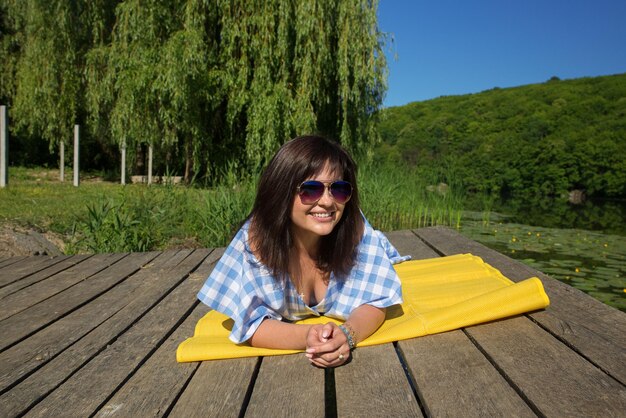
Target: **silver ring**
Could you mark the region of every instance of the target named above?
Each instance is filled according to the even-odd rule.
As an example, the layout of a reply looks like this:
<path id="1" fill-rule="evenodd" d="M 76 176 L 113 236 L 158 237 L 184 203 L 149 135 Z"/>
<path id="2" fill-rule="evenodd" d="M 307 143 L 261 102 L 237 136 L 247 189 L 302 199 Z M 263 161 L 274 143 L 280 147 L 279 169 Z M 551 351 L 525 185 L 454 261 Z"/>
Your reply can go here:
<path id="1" fill-rule="evenodd" d="M 344 359 L 344 355 L 340 353 L 338 358 L 339 360 L 343 360 Z"/>

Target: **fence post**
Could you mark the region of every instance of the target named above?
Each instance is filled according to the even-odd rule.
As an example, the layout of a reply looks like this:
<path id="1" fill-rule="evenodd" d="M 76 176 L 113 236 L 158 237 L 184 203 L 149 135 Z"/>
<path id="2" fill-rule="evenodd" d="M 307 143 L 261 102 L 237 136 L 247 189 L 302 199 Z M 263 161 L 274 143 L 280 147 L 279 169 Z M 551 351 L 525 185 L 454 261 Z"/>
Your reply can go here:
<path id="1" fill-rule="evenodd" d="M 60 156 L 60 181 L 64 183 L 64 162 L 65 150 L 65 146 L 64 141 L 60 141 L 60 151 L 59 149 Z"/>
<path id="2" fill-rule="evenodd" d="M 124 185 L 126 184 L 126 147 L 124 143 L 121 148 L 121 184 Z"/>
<path id="3" fill-rule="evenodd" d="M 153 152 L 153 148 L 151 144 L 150 143 L 148 150 L 148 159 L 148 184 L 149 186 L 152 182 L 152 164 Z"/>
<path id="4" fill-rule="evenodd" d="M 8 127 L 7 108 L 4 104 L 0 108 L 0 187 L 5 188 L 8 183 Z"/>
<path id="5" fill-rule="evenodd" d="M 76 124 L 74 127 L 74 149 L 73 182 L 73 186 L 78 187 L 79 185 L 79 138 L 80 132 L 79 125 Z"/>

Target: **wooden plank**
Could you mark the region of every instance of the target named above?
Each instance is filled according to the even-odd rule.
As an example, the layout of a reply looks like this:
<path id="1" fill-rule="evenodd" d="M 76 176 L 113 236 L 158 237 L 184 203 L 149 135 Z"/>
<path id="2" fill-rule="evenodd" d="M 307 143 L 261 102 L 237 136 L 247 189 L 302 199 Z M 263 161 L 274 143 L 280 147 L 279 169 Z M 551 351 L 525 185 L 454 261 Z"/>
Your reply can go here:
<path id="1" fill-rule="evenodd" d="M 0 270 L 0 286 L 5 286 L 13 282 L 20 280 L 25 277 L 51 266 L 67 258 L 69 256 L 58 256 L 54 257 L 46 256 L 32 256 L 5 267 Z"/>
<path id="2" fill-rule="evenodd" d="M 117 317 L 107 326 L 113 326 L 118 323 L 123 325 L 119 333 L 134 322 L 144 311 L 139 308 L 144 304 L 150 308 L 159 298 L 154 295 L 154 291 L 166 292 L 176 283 L 170 276 L 162 272 L 162 268 L 177 262 L 189 253 L 181 251 L 162 253 L 148 265 L 144 265 L 155 254 L 143 253 L 132 254 L 125 262 L 129 263 L 132 261 L 143 268 L 104 294 L 17 344 L 0 353 L 0 392 L 28 377 L 33 371 L 42 367 L 73 345 L 83 337 L 120 312 L 129 317 L 124 320 L 125 316 Z M 69 369 L 69 375 L 73 370 L 69 365 L 88 360 L 92 349 L 96 352 L 102 348 L 101 343 L 96 341 L 96 347 L 91 347 L 92 341 L 88 339 L 86 345 L 75 352 L 69 351 L 70 356 L 50 369 L 53 376 L 57 371 L 63 375 Z M 149 285 L 153 278 L 165 280 L 167 286 L 165 290 L 159 290 L 159 286 Z M 35 385 L 44 386 L 45 377 L 37 377 Z M 115 338 L 117 334 L 112 334 L 111 339 Z"/>
<path id="3" fill-rule="evenodd" d="M 412 377 L 414 386 L 425 410 L 429 416 L 462 416 L 466 417 L 499 416 L 534 416 L 533 412 L 492 365 L 461 330 L 441 334 L 423 337 L 398 342 L 398 347 L 403 355 L 405 363 Z M 438 257 L 437 253 L 410 231 L 402 231 L 388 234 L 390 240 L 402 254 L 412 254 L 414 259 L 420 259 Z"/>
<path id="4" fill-rule="evenodd" d="M 191 402 L 198 402 L 197 409 L 192 407 L 182 416 L 189 416 L 194 413 L 200 414 L 208 403 L 214 406 L 218 402 L 207 402 L 207 399 L 225 400 L 216 392 L 202 393 L 212 388 L 216 390 L 227 389 L 230 385 L 225 385 L 225 379 L 231 378 L 233 374 L 237 372 L 232 364 L 216 373 L 205 374 L 198 370 L 199 362 L 176 363 L 175 353 L 177 346 L 186 338 L 192 336 L 197 321 L 209 311 L 208 307 L 199 303 L 192 312 L 176 330 L 121 388 L 115 394 L 95 415 L 100 417 L 119 416 L 127 417 L 138 416 L 161 416 L 168 413 L 182 390 L 186 387 L 181 399 L 196 389 L 200 391 L 199 397 L 192 396 Z M 191 276 L 195 276 L 199 283 L 203 282 L 213 268 L 215 263 L 223 253 L 223 248 L 211 253 Z M 190 300 L 195 299 L 195 291 L 199 290 L 199 286 L 187 294 Z M 196 383 L 188 383 L 192 376 Z M 251 372 L 246 376 L 249 381 Z M 213 362 L 223 364 L 223 362 Z"/>
<path id="5" fill-rule="evenodd" d="M 89 256 L 78 256 L 69 258 L 5 287 L 1 290 L 11 290 L 14 286 L 19 285 L 23 286 L 19 292 L 14 292 L 6 296 L 1 299 L 2 307 L 0 311 L 0 321 L 11 316 L 43 301 L 55 295 L 85 279 L 82 274 L 76 274 L 76 270 L 82 271 L 80 267 L 73 268 L 79 261 L 87 259 Z M 30 286 L 26 283 L 33 283 Z"/>
<path id="6" fill-rule="evenodd" d="M 178 326 L 183 318 L 187 316 L 198 302 L 194 296 L 206 277 L 192 274 L 185 280 L 181 280 L 197 268 L 207 255 L 207 250 L 198 250 L 167 272 L 180 278 L 174 282 L 182 282 L 153 308 L 142 317 L 129 329 L 94 358 L 76 372 L 71 377 L 28 412 L 28 416 L 92 416 L 120 385 L 127 381 Z M 67 410 L 66 405 L 71 405 L 71 411 Z"/>
<path id="7" fill-rule="evenodd" d="M 446 228 L 424 228 L 416 231 L 417 235 L 446 255 L 470 252 L 481 257 L 487 262 L 497 268 L 514 282 L 534 276 L 540 278 L 552 304 L 545 310 L 528 315 L 544 328 L 623 384 L 626 384 L 626 314 L 604 304 L 568 285 L 553 279 L 534 269 L 464 237 Z"/>
<path id="8" fill-rule="evenodd" d="M 166 273 L 189 254 L 189 251 L 163 253 L 148 267 L 143 269 L 103 296 L 0 355 L 0 388 L 5 388 L 18 382 L 11 390 L 0 397 L 0 404 L 6 405 L 7 410 L 20 416 L 37 401 L 59 385 L 114 340 L 175 286 L 183 278 L 178 272 Z M 145 254 L 133 254 L 129 257 L 145 259 Z M 195 259 L 205 256 L 199 251 L 194 253 Z"/>
<path id="9" fill-rule="evenodd" d="M 194 374 L 199 366 L 199 362 L 177 363 L 174 354 L 179 343 L 186 336 L 192 334 L 196 323 L 206 312 L 206 308 L 198 304 L 192 312 L 176 330 L 158 349 L 115 394 L 112 399 L 108 400 L 96 413 L 95 417 L 131 417 L 144 416 L 159 417 L 165 415 L 181 389 Z"/>
<path id="10" fill-rule="evenodd" d="M 0 274 L 2 269 L 5 267 L 18 262 L 27 258 L 26 256 L 13 256 L 15 257 L 10 257 L 3 259 L 0 262 Z"/>
<path id="11" fill-rule="evenodd" d="M 528 402 L 543 416 L 603 416 L 623 416 L 626 409 L 626 389 L 623 385 L 596 367 L 541 328 L 523 316 L 507 320 L 467 328 L 467 332 L 513 386 L 525 396 Z"/>
<path id="12" fill-rule="evenodd" d="M 489 416 L 532 417 L 537 416 L 460 329 L 450 332 L 397 342 L 404 357 L 409 371 L 414 380 L 420 398 L 428 416 L 484 417 Z"/>
<path id="13" fill-rule="evenodd" d="M 277 402 L 276 396 L 271 396 L 271 391 L 279 384 L 274 376 L 284 374 L 283 369 L 296 367 L 301 368 L 299 356 L 287 356 L 289 357 L 265 358 L 262 365 L 247 413 L 252 416 L 256 416 L 263 411 L 267 411 L 268 405 L 264 405 L 263 402 Z M 385 360 L 390 357 L 394 359 L 401 376 L 405 377 L 392 345 L 388 344 L 386 350 L 376 349 L 372 350 L 368 349 L 370 358 L 379 353 L 383 358 L 361 363 L 351 363 L 352 373 L 370 373 L 374 375 L 385 374 L 389 366 Z M 303 394 L 300 386 L 295 384 L 281 389 L 280 393 L 285 395 L 280 397 L 289 400 L 289 405 L 281 405 L 270 410 L 285 410 L 294 415 L 311 414 L 310 407 L 313 401 L 309 399 L 311 387 Z M 418 246 L 416 236 L 409 231 L 388 233 L 387 235 L 399 251 L 404 255 L 421 256 L 425 250 L 433 253 L 424 245 Z M 419 415 L 419 410 L 407 379 L 401 389 L 413 399 L 413 405 L 399 404 L 396 412 L 402 415 L 408 411 L 416 411 Z M 375 386 L 379 398 L 385 398 L 387 391 L 391 397 L 398 394 L 397 386 L 389 385 L 385 382 Z M 296 409 L 300 405 L 308 405 L 307 409 L 300 412 Z M 343 396 L 339 393 L 344 389 L 337 386 L 337 400 Z M 366 405 L 371 399 L 365 397 L 361 399 L 362 405 Z M 286 366 L 283 362 L 294 363 L 290 366 Z M 363 406 L 363 410 L 369 410 L 368 406 Z M 342 368 L 336 370 L 336 373 L 341 373 Z M 317 381 L 321 381 L 324 376 L 320 376 Z M 321 409 L 320 414 L 325 413 Z M 278 366 L 273 365 L 278 362 Z M 390 415 L 394 415 L 393 411 Z"/>
<path id="14" fill-rule="evenodd" d="M 58 263 L 26 277 L 0 288 L 0 299 L 17 292 L 22 289 L 49 278 L 62 271 L 76 265 L 92 256 L 90 255 L 76 255 L 64 259 Z"/>
<path id="15" fill-rule="evenodd" d="M 355 359 L 348 364 L 334 370 L 336 387 L 336 399 L 338 416 L 365 416 L 383 414 L 390 416 L 421 416 L 420 408 L 417 400 L 405 375 L 394 348 L 392 344 L 386 344 L 382 346 L 359 348 L 354 352 Z M 418 259 L 438 256 L 409 231 L 395 231 L 384 234 L 402 255 L 411 255 L 413 259 Z M 366 378 L 362 380 L 363 376 L 375 376 L 375 378 Z M 381 403 L 386 403 L 385 407 L 381 409 Z M 358 381 L 358 386 L 353 386 Z"/>
<path id="16" fill-rule="evenodd" d="M 256 357 L 238 359 L 209 361 L 201 362 L 195 374 L 176 403 L 169 416 L 186 418 L 197 417 L 236 417 L 240 416 L 257 364 L 260 360 Z M 265 415 L 270 411 L 264 411 Z"/>
<path id="17" fill-rule="evenodd" d="M 415 260 L 439 257 L 439 254 L 437 253 L 429 247 L 412 232 L 407 230 L 400 231 L 386 232 L 385 234 L 389 240 L 391 242 L 401 255 L 411 255 Z"/>
<path id="18" fill-rule="evenodd" d="M 314 417 L 325 417 L 325 381 L 324 370 L 313 367 L 303 353 L 299 354 L 276 356 L 263 358 L 253 391 L 245 415 L 252 417 L 264 416 L 281 417 L 297 417 L 301 416 Z"/>
<path id="19" fill-rule="evenodd" d="M 354 358 L 350 363 L 335 369 L 337 416 L 342 417 L 387 417 L 391 416 L 414 417 L 419 417 L 423 416 L 394 348 L 392 344 L 384 344 L 376 346 L 359 348 L 353 352 Z"/>
<path id="20" fill-rule="evenodd" d="M 104 292 L 142 266 L 132 262 L 118 262 L 128 254 L 114 254 L 106 255 L 95 255 L 75 268 L 71 268 L 61 273 L 62 277 L 69 277 L 73 279 L 80 278 L 80 282 L 74 286 L 36 305 L 30 307 L 10 317 L 0 321 L 0 334 L 4 336 L 0 342 L 0 350 L 3 350 L 13 344 L 77 308 L 91 299 Z M 151 254 L 148 258 L 155 256 Z"/>

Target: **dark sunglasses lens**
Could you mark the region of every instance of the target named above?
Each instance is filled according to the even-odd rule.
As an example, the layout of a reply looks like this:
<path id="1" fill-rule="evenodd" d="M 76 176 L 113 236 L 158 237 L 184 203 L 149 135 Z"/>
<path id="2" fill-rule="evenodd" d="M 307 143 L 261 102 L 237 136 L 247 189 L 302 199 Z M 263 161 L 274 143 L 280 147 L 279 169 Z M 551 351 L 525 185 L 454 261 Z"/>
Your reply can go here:
<path id="1" fill-rule="evenodd" d="M 302 204 L 310 204 L 315 202 L 319 200 L 322 196 L 325 190 L 324 184 L 318 181 L 307 181 L 302 183 L 299 189 L 299 194 Z"/>
<path id="2" fill-rule="evenodd" d="M 331 193 L 333 197 L 337 202 L 341 204 L 346 203 L 350 199 L 352 192 L 352 187 L 350 183 L 343 181 L 338 181 L 331 184 L 330 189 Z"/>

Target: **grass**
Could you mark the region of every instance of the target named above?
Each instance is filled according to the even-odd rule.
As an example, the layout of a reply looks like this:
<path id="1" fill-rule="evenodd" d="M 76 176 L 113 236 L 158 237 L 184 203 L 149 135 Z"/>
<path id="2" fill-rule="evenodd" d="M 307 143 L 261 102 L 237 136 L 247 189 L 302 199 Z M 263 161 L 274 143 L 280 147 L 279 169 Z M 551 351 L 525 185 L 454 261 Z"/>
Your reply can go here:
<path id="1" fill-rule="evenodd" d="M 60 183 L 58 171 L 41 169 L 11 168 L 9 187 L 0 191 L 0 222 L 56 233 L 66 243 L 65 252 L 69 254 L 158 250 L 183 247 L 224 247 L 252 207 L 257 177 L 230 172 L 224 174 L 222 183 L 212 188 L 203 188 L 168 185 L 122 185 L 101 181 L 96 175 L 84 176 L 79 187 L 71 186 L 71 180 Z M 392 167 L 365 166 L 360 172 L 359 182 L 362 199 L 362 210 L 375 229 L 392 230 L 435 225 L 459 225 L 461 210 L 459 194 L 453 188 L 437 191 L 427 191 L 432 179 L 426 179 L 409 170 Z M 66 179 L 71 179 L 71 172 L 66 172 Z"/>
<path id="2" fill-rule="evenodd" d="M 121 185 L 100 180 L 97 175 L 83 176 L 80 187 L 73 187 L 70 180 L 60 184 L 57 170 L 12 168 L 9 187 L 0 190 L 0 222 L 55 233 L 66 243 L 65 252 L 69 254 L 160 250 L 172 248 L 220 247 L 225 245 L 248 213 L 254 200 L 256 179 L 252 176 L 241 176 L 234 172 L 225 173 L 223 183 L 211 188 L 203 188 L 167 185 Z M 626 287 L 623 278 L 626 274 L 626 237 L 586 231 L 535 227 L 503 222 L 488 210 L 492 202 L 487 199 L 481 204 L 488 209 L 474 215 L 474 221 L 462 209 L 461 188 L 452 180 L 434 176 L 426 177 L 408 168 L 363 166 L 358 174 L 362 210 L 374 227 L 384 231 L 417 228 L 432 225 L 446 225 L 454 227 L 467 236 L 567 283 L 614 307 L 626 311 Z M 449 187 L 435 187 L 446 179 Z M 66 172 L 66 179 L 71 179 L 71 172 Z"/>

